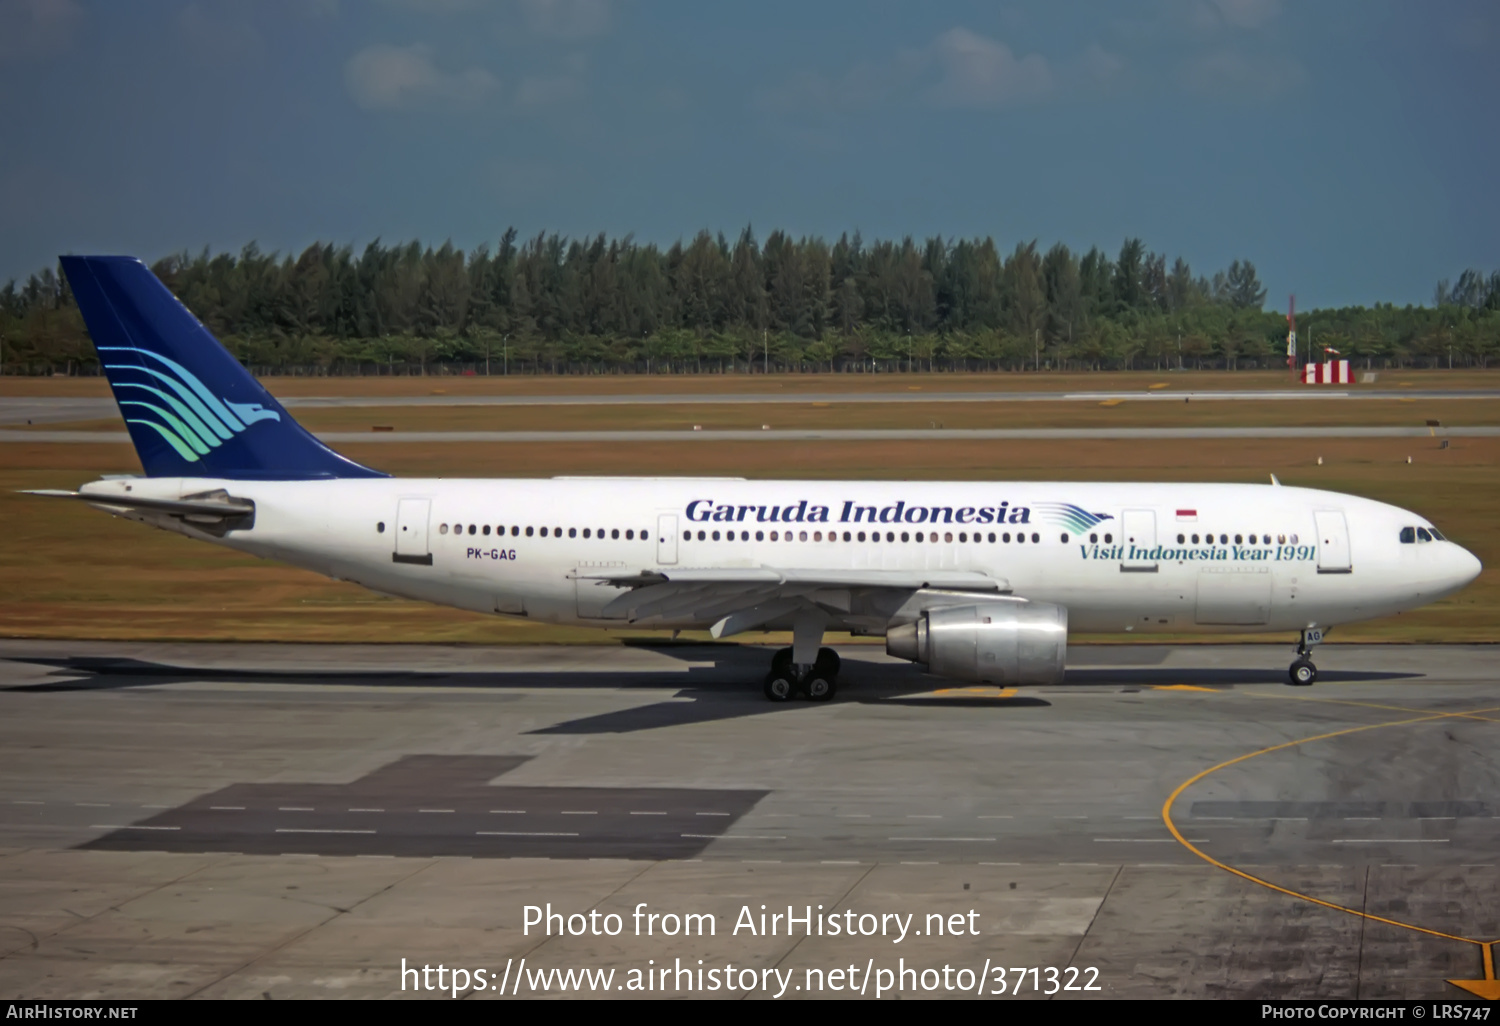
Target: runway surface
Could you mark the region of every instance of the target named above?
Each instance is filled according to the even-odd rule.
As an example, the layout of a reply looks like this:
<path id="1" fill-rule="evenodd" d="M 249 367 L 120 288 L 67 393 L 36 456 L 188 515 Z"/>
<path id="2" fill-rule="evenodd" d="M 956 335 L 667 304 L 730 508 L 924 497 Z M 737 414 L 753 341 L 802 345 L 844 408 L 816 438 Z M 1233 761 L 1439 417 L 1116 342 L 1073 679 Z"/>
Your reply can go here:
<path id="1" fill-rule="evenodd" d="M 1122 427 L 1002 429 L 827 429 L 759 430 L 449 431 L 314 432 L 319 439 L 330 445 L 381 443 L 482 443 L 505 444 L 569 442 L 595 442 L 866 441 L 946 440 L 951 441 L 994 441 L 1128 439 L 1145 440 L 1401 438 L 1435 437 L 1435 430 L 1425 427 L 1373 426 L 1340 426 L 1336 427 Z M 0 430 L 0 443 L 128 444 L 126 431 Z M 1443 427 L 1442 438 L 1500 437 L 1500 426 Z"/>
<path id="2" fill-rule="evenodd" d="M 1310 387 L 1299 390 L 1247 391 L 1075 391 L 955 392 L 933 391 L 796 393 L 675 393 L 591 395 L 472 395 L 277 397 L 285 408 L 436 407 L 624 406 L 687 405 L 791 405 L 873 403 L 1008 403 L 1125 401 L 1138 402 L 1310 400 L 1500 399 L 1500 390 L 1371 389 L 1338 390 Z M 106 397 L 0 397 L 0 424 L 39 424 L 94 420 L 113 416 L 117 410 L 113 399 Z"/>
<path id="3" fill-rule="evenodd" d="M 1280 646 L 1073 647 L 1064 686 L 1010 690 L 952 686 L 867 646 L 846 646 L 840 696 L 832 704 L 767 704 L 757 687 L 769 650 L 752 646 L 477 647 L 148 644 L 0 641 L 0 996 L 374 996 L 400 991 L 400 959 L 500 969 L 523 956 L 534 966 L 637 966 L 679 958 L 798 969 L 859 961 L 1097 967 L 1105 996 L 1459 997 L 1445 979 L 1480 976 L 1479 941 L 1500 938 L 1499 676 L 1493 647 L 1323 646 L 1316 688 L 1281 685 L 1291 653 Z M 979 933 L 918 939 L 730 936 L 727 930 L 744 904 L 946 914 L 976 910 Z M 522 906 L 549 902 L 572 911 L 651 909 L 717 915 L 716 937 L 543 937 L 522 933 Z"/>

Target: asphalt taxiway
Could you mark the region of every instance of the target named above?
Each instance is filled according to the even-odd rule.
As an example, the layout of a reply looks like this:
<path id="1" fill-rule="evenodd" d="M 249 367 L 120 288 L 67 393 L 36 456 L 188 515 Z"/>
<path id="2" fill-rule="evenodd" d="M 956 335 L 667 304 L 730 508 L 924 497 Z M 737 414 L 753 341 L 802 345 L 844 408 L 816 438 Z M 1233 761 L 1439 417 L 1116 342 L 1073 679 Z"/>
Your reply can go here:
<path id="1" fill-rule="evenodd" d="M 1458 997 L 1448 979 L 1482 979 L 1482 944 L 1500 937 L 1500 666 L 1489 646 L 1324 646 L 1319 685 L 1299 690 L 1281 684 L 1290 653 L 1279 645 L 1073 647 L 1064 686 L 1010 690 L 952 686 L 867 646 L 847 646 L 841 693 L 833 703 L 767 704 L 756 681 L 768 651 L 753 645 L 482 647 L 149 644 L 0 641 L 0 997 L 381 995 L 401 992 L 400 958 L 497 969 L 522 956 L 535 965 L 633 965 L 692 956 L 798 968 L 871 959 L 1099 968 L 1104 996 Z M 789 903 L 921 912 L 976 910 L 981 933 L 909 940 L 726 936 L 740 906 Z M 557 908 L 712 912 L 722 925 L 715 939 L 542 937 L 522 932 L 521 906 L 550 900 Z"/>

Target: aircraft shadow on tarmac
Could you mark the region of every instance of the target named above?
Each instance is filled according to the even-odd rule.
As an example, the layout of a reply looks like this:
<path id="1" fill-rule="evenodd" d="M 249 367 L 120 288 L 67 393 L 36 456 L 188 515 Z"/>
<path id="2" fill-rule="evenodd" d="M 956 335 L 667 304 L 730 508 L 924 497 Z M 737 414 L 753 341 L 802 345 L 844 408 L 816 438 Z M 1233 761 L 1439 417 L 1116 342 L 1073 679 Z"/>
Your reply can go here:
<path id="1" fill-rule="evenodd" d="M 664 701 L 581 717 L 534 730 L 534 734 L 576 735 L 624 733 L 755 716 L 807 714 L 829 706 L 799 701 L 779 705 L 765 701 L 758 685 L 766 662 L 766 650 L 758 646 L 638 643 L 633 645 L 692 664 L 682 671 L 541 669 L 523 672 L 476 670 L 424 671 L 334 670 L 255 670 L 180 666 L 137 659 L 104 657 L 18 658 L 14 661 L 54 667 L 54 679 L 6 689 L 23 693 L 110 690 L 190 682 L 231 682 L 338 687 L 420 687 L 487 690 L 498 699 L 515 699 L 512 689 L 676 689 L 676 695 Z M 984 694 L 924 675 L 914 664 L 846 659 L 836 702 L 938 709 L 945 707 L 1005 710 L 1049 707 L 1052 703 L 1037 695 Z M 1216 687 L 1284 682 L 1284 671 L 1247 668 L 1168 668 L 1138 664 L 1158 661 L 1148 656 L 1130 660 L 1138 665 L 1070 668 L 1064 686 L 1136 690 L 1176 684 Z M 1359 671 L 1323 671 L 1324 682 L 1417 679 L 1421 674 Z"/>
<path id="2" fill-rule="evenodd" d="M 110 828 L 110 832 L 78 847 L 88 850 L 198 852 L 249 854 L 385 855 L 422 857 L 683 859 L 699 856 L 708 845 L 730 831 L 769 791 L 758 789 L 642 787 L 518 786 L 492 781 L 524 765 L 527 756 L 408 755 L 347 784 L 272 783 L 231 784 L 139 822 Z"/>

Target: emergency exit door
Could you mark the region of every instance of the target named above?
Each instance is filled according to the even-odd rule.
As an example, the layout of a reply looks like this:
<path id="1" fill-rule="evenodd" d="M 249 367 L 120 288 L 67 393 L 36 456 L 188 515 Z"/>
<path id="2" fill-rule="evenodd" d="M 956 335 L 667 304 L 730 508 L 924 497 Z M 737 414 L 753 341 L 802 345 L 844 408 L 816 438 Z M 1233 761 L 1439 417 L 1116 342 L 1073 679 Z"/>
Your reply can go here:
<path id="1" fill-rule="evenodd" d="M 657 539 L 657 559 L 659 564 L 675 564 L 678 558 L 677 553 L 678 540 L 677 535 L 678 518 L 676 514 L 660 514 L 658 518 Z"/>
<path id="2" fill-rule="evenodd" d="M 433 562 L 428 542 L 428 522 L 430 514 L 430 500 L 423 498 L 404 498 L 399 500 L 395 528 L 393 562 L 429 565 Z"/>

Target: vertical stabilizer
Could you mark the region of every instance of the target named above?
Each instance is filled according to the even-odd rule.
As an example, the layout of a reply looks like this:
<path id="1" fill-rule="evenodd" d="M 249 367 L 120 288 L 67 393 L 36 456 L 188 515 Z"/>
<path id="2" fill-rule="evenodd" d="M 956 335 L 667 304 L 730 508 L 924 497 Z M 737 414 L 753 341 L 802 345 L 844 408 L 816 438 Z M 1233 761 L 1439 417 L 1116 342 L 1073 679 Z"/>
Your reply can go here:
<path id="1" fill-rule="evenodd" d="M 335 453 L 299 425 L 257 381 L 139 260 L 130 257 L 64 256 L 60 260 L 144 469 L 151 476 L 283 480 L 385 476 Z"/>

